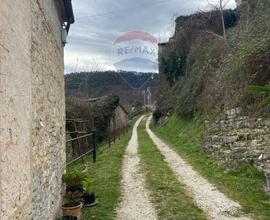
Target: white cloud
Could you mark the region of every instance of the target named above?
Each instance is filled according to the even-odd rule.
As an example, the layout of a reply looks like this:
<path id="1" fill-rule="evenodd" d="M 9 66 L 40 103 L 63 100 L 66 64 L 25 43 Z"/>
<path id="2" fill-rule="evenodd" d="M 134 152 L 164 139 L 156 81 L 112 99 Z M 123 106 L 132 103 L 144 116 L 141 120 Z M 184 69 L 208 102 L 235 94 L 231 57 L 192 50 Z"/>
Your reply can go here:
<path id="1" fill-rule="evenodd" d="M 110 58 L 111 54 L 111 48 L 114 41 L 119 35 L 125 32 L 137 30 L 147 32 L 153 35 L 162 42 L 167 41 L 172 35 L 174 31 L 174 20 L 176 16 L 190 14 L 198 10 L 207 8 L 207 0 L 153 0 L 102 0 L 73 0 L 73 4 L 76 21 L 71 27 L 70 32 L 65 50 L 65 72 L 80 71 L 84 71 L 91 70 L 97 63 L 100 70 L 114 68 Z M 235 1 L 231 0 L 229 7 L 235 7 Z M 144 8 L 139 6 L 145 5 Z"/>

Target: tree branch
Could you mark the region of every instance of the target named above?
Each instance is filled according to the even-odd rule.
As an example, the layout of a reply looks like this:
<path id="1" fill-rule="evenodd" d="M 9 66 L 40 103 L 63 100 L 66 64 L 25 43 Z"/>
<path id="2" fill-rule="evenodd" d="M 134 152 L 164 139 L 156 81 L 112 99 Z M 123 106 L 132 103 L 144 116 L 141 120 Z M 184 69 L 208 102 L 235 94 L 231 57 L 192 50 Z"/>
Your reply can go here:
<path id="1" fill-rule="evenodd" d="M 213 9 L 218 10 L 220 11 L 220 7 L 219 6 L 218 7 L 219 3 L 212 0 L 207 0 L 208 5 L 210 5 Z"/>
<path id="2" fill-rule="evenodd" d="M 227 0 L 227 2 L 226 0 L 222 7 L 222 9 L 224 9 L 230 1 L 231 0 Z"/>

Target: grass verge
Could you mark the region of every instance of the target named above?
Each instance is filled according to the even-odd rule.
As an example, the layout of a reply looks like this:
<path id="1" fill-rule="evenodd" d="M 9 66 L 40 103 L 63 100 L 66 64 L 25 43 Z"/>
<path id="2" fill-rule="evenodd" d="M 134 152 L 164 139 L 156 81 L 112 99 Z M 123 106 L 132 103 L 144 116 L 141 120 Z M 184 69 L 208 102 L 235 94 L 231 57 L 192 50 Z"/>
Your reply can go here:
<path id="1" fill-rule="evenodd" d="M 202 144 L 202 136 L 204 133 L 204 129 L 201 122 L 198 118 L 196 119 L 188 120 L 179 118 L 174 115 L 169 120 L 163 127 L 155 127 L 151 125 L 152 130 L 173 148 L 178 153 L 191 164 L 194 168 L 210 181 L 216 185 L 218 189 L 226 194 L 231 198 L 239 202 L 242 206 L 244 212 L 253 214 L 255 219 L 269 219 L 270 213 L 270 196 L 264 192 L 265 178 L 262 172 L 257 171 L 255 167 L 247 164 L 242 164 L 237 170 L 228 170 L 224 165 L 220 165 L 217 160 L 203 153 L 201 149 Z"/>
<path id="2" fill-rule="evenodd" d="M 122 163 L 126 148 L 129 141 L 131 137 L 131 129 L 129 129 L 128 133 L 119 140 L 112 144 L 110 148 L 106 147 L 100 149 L 97 154 L 97 160 L 96 164 L 92 164 L 90 157 L 88 161 L 91 165 L 90 171 L 92 175 L 95 187 L 95 192 L 98 203 L 97 205 L 91 208 L 83 208 L 82 215 L 83 213 L 83 219 L 89 220 L 93 219 L 98 220 L 108 220 L 115 219 L 116 213 L 115 211 L 120 200 L 121 194 Z M 83 165 L 80 163 L 75 164 L 68 169 L 83 169 Z"/>
<path id="3" fill-rule="evenodd" d="M 191 198 L 185 194 L 184 186 L 177 179 L 175 175 L 169 167 L 164 160 L 164 158 L 156 148 L 154 144 L 148 135 L 145 129 L 145 120 L 139 127 L 138 131 L 139 147 L 139 154 L 141 158 L 142 167 L 146 177 L 146 183 L 148 190 L 149 188 L 152 203 L 155 205 L 159 219 L 170 220 L 178 220 L 195 219 L 197 220 L 206 219 L 206 218 L 202 211 L 196 206 Z"/>

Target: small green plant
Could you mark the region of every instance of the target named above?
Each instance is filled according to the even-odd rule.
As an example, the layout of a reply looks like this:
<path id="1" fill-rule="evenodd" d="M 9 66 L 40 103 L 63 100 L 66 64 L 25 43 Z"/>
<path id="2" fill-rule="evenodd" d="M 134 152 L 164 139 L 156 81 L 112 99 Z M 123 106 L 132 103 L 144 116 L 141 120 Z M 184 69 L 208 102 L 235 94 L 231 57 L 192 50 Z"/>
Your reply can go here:
<path id="1" fill-rule="evenodd" d="M 69 207 L 71 206 L 75 206 L 81 203 L 82 202 L 83 188 L 83 181 L 86 179 L 87 175 L 83 172 L 79 170 L 71 170 L 64 174 L 62 178 L 62 179 L 65 184 L 66 182 L 66 193 L 64 197 L 64 204 Z"/>
<path id="2" fill-rule="evenodd" d="M 81 192 L 77 191 L 75 192 L 69 192 L 65 194 L 64 199 L 64 204 L 68 205 L 69 206 L 75 206 L 79 203 L 82 202 L 82 196 L 83 194 Z"/>
<path id="3" fill-rule="evenodd" d="M 63 175 L 62 179 L 64 183 L 65 183 L 69 186 L 83 185 L 82 184 L 83 182 L 86 178 L 86 174 L 78 170 L 71 170 L 73 171 L 68 171 L 67 173 Z"/>
<path id="4" fill-rule="evenodd" d="M 266 96 L 267 97 L 263 100 L 262 105 L 266 105 L 270 104 L 270 84 L 268 84 L 263 86 L 253 85 L 248 87 L 248 91 L 255 94 L 261 94 Z"/>
<path id="5" fill-rule="evenodd" d="M 83 181 L 83 188 L 85 192 L 90 193 L 94 192 L 94 180 L 91 175 L 86 176 L 88 177 Z"/>

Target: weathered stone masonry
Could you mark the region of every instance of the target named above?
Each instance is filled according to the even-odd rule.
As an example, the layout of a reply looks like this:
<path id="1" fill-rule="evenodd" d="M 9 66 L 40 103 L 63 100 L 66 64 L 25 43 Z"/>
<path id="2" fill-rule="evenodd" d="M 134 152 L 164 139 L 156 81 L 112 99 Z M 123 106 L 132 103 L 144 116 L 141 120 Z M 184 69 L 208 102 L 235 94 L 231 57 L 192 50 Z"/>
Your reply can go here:
<path id="1" fill-rule="evenodd" d="M 30 161 L 31 123 L 31 60 L 30 56 L 31 48 L 31 11 L 30 2 L 26 0 L 16 1 L 16 5 L 13 1 L 7 1 L 0 0 L 0 17 L 0 158 L 0 220 L 13 219 L 27 219 L 31 212 L 31 165 Z"/>
<path id="2" fill-rule="evenodd" d="M 40 220 L 53 219 L 58 211 L 61 203 L 61 179 L 65 166 L 65 133 L 64 78 L 63 47 L 61 41 L 61 28 L 63 17 L 63 8 L 62 1 L 52 0 L 0 0 L 0 220 L 16 219 L 21 220 Z"/>
<path id="3" fill-rule="evenodd" d="M 205 138 L 204 151 L 211 154 L 218 156 L 222 161 L 229 165 L 233 167 L 244 161 L 254 164 L 259 170 L 270 171 L 270 119 L 254 118 L 246 116 L 242 114 L 241 108 L 236 108 L 227 111 L 218 121 L 209 126 L 209 135 Z"/>
<path id="4" fill-rule="evenodd" d="M 65 125 L 64 90 L 63 71 L 64 73 L 63 53 L 61 41 L 61 16 L 60 5 L 58 8 L 55 1 L 36 1 L 32 6 L 32 26 L 33 30 L 32 34 L 31 57 L 32 63 L 32 155 L 33 191 L 33 214 L 33 219 L 53 219 L 61 203 L 61 179 L 64 167 L 65 159 L 65 141 L 64 137 Z M 43 126 L 36 122 L 42 119 Z M 43 47 L 46 41 L 46 48 Z"/>

